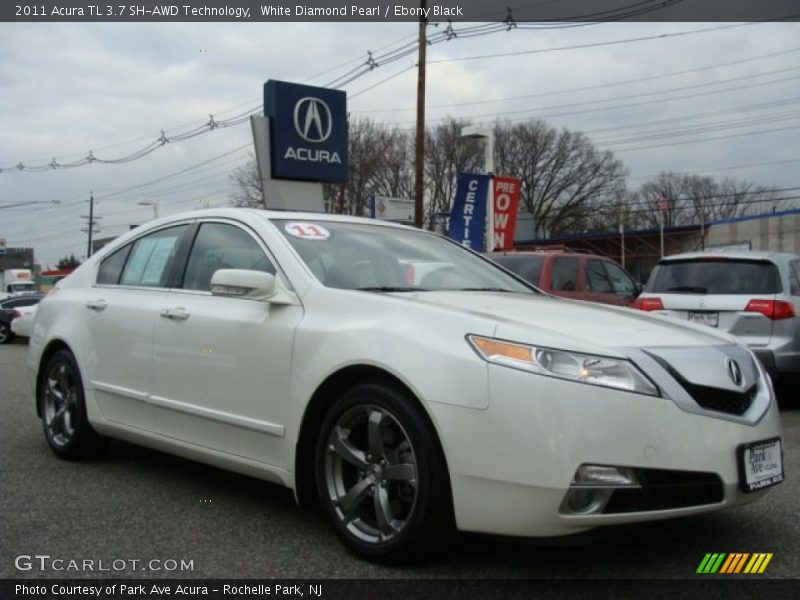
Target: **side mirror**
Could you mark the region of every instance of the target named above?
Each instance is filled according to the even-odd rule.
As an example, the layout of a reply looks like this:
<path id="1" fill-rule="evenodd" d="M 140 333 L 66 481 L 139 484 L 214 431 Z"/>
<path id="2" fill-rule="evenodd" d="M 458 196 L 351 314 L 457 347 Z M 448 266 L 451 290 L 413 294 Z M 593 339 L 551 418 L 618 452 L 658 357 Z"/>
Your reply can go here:
<path id="1" fill-rule="evenodd" d="M 210 285 L 211 293 L 215 296 L 244 298 L 256 300 L 263 300 L 275 304 L 295 304 L 293 295 L 275 275 L 260 271 L 241 269 L 220 269 L 213 274 Z"/>

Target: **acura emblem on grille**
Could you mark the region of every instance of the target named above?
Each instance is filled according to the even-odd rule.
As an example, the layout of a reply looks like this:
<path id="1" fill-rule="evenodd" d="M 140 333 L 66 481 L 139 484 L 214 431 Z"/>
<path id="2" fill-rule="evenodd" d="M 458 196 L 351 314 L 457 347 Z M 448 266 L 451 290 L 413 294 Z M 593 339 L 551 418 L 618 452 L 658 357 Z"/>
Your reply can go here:
<path id="1" fill-rule="evenodd" d="M 731 380 L 737 387 L 741 387 L 743 384 L 743 377 L 742 372 L 740 367 L 736 361 L 729 358 L 726 361 L 726 365 L 729 376 Z"/>

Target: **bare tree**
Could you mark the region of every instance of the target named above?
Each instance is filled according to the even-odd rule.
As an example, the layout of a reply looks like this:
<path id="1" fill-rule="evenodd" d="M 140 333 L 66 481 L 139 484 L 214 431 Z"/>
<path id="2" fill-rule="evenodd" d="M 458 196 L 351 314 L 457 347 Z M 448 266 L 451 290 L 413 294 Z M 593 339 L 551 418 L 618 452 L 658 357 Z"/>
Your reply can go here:
<path id="1" fill-rule="evenodd" d="M 609 230 L 624 222 L 625 228 L 657 228 L 662 214 L 657 205 L 660 198 L 667 200 L 667 209 L 663 213 L 666 227 L 696 224 L 783 208 L 787 201 L 771 188 L 749 182 L 726 179 L 720 182 L 709 176 L 664 172 L 630 192 L 625 189 L 625 167 L 612 153 L 598 150 L 584 134 L 554 128 L 541 120 L 520 124 L 494 123 L 496 173 L 518 177 L 522 180 L 521 206 L 534 216 L 536 236 L 560 235 L 590 230 Z M 413 141 L 408 131 L 383 126 L 369 119 L 355 119 L 349 123 L 349 170 L 347 184 L 327 184 L 323 187 L 327 210 L 358 215 L 366 215 L 369 197 L 374 194 L 396 197 L 411 197 L 413 188 Z M 462 120 L 448 119 L 426 131 L 425 184 L 425 224 L 433 229 L 436 215 L 449 212 L 459 173 L 480 170 L 483 160 L 481 143 L 461 138 L 462 128 L 469 123 Z M 263 207 L 261 184 L 252 153 L 247 164 L 234 170 L 230 177 L 233 187 L 230 199 L 235 206 Z"/>
<path id="2" fill-rule="evenodd" d="M 457 180 L 460 173 L 478 170 L 482 160 L 481 149 L 476 141 L 461 138 L 461 131 L 468 123 L 462 120 L 448 119 L 433 128 L 426 131 L 425 182 L 426 199 L 425 206 L 425 221 L 432 230 L 437 214 L 449 213 L 452 200 L 456 190 Z"/>
<path id="3" fill-rule="evenodd" d="M 255 157 L 251 152 L 248 161 L 245 165 L 235 169 L 229 176 L 233 188 L 230 196 L 231 204 L 238 207 L 265 208 L 261 182 L 259 175 Z"/>
<path id="4" fill-rule="evenodd" d="M 326 203 L 333 207 L 336 212 L 358 215 L 366 215 L 369 198 L 374 194 L 396 196 L 406 195 L 413 184 L 410 168 L 410 156 L 408 148 L 408 137 L 396 128 L 386 128 L 370 119 L 356 119 L 349 122 L 349 132 L 348 149 L 349 155 L 348 180 L 346 185 L 334 184 L 326 184 L 325 189 Z"/>
<path id="5" fill-rule="evenodd" d="M 536 234 L 540 236 L 556 235 L 580 231 L 592 227 L 596 220 L 596 213 L 604 209 L 619 196 L 625 185 L 625 170 L 623 164 L 608 151 L 597 150 L 585 135 L 564 129 L 559 131 L 541 120 L 515 125 L 495 124 L 496 149 L 495 160 L 498 172 L 520 178 L 522 182 L 521 201 L 523 208 L 533 215 Z"/>
<path id="6" fill-rule="evenodd" d="M 688 175 L 671 172 L 663 172 L 655 178 L 642 184 L 630 197 L 629 203 L 635 216 L 634 223 L 639 226 L 653 228 L 658 227 L 663 214 L 665 227 L 680 226 L 712 222 L 716 220 L 733 218 L 780 208 L 786 205 L 783 197 L 773 189 L 765 186 L 759 186 L 751 182 L 728 179 L 718 182 L 710 176 Z M 668 208 L 664 211 L 659 210 L 658 204 L 659 198 L 663 198 Z"/>
<path id="7" fill-rule="evenodd" d="M 637 227 L 656 228 L 660 226 L 663 217 L 665 228 L 684 224 L 687 208 L 691 208 L 694 202 L 702 202 L 702 197 L 698 194 L 693 201 L 687 196 L 685 178 L 677 174 L 669 172 L 663 172 L 655 178 L 642 184 L 631 196 L 630 203 L 632 207 L 633 225 Z M 663 202 L 664 210 L 659 210 L 659 202 Z M 702 186 L 698 185 L 697 193 L 701 191 Z"/>

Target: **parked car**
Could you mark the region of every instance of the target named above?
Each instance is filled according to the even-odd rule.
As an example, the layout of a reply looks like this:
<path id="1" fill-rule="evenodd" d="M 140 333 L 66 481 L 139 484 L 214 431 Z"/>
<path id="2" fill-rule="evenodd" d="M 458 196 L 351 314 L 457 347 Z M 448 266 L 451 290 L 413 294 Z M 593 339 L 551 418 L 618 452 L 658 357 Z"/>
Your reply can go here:
<path id="1" fill-rule="evenodd" d="M 10 325 L 11 330 L 15 337 L 29 338 L 31 334 L 32 328 L 38 305 L 38 303 L 29 306 L 19 307 L 15 309 Z"/>
<path id="2" fill-rule="evenodd" d="M 627 306 L 633 302 L 641 288 L 623 268 L 611 259 L 596 255 L 566 252 L 544 252 L 511 251 L 486 253 L 490 259 L 520 276 L 540 289 L 551 294 L 567 298 L 597 302 L 614 305 Z"/>
<path id="3" fill-rule="evenodd" d="M 39 302 L 45 296 L 36 294 L 37 295 L 11 296 L 0 301 L 0 344 L 5 344 L 11 342 L 14 338 L 14 333 L 11 328 L 12 319 L 16 316 L 14 310 L 32 306 Z"/>
<path id="4" fill-rule="evenodd" d="M 755 501 L 783 479 L 781 428 L 770 381 L 750 350 L 725 334 L 617 307 L 566 301 L 541 293 L 488 260 L 437 234 L 395 224 L 352 217 L 228 208 L 193 212 L 152 221 L 120 237 L 89 259 L 40 304 L 29 347 L 28 365 L 45 439 L 56 456 L 72 460 L 101 454 L 113 436 L 289 486 L 301 502 L 318 502 L 337 535 L 356 554 L 377 562 L 418 560 L 442 541 L 453 524 L 460 530 L 524 537 L 565 535 L 603 526 L 703 513 Z M 409 283 L 408 264 L 449 263 L 426 272 L 424 286 Z"/>
<path id="5" fill-rule="evenodd" d="M 769 371 L 782 375 L 800 375 L 800 256 L 786 253 L 752 252 L 708 253 L 679 254 L 662 259 L 651 274 L 644 292 L 634 304 L 635 308 L 709 326 L 729 333 L 752 349 Z"/>

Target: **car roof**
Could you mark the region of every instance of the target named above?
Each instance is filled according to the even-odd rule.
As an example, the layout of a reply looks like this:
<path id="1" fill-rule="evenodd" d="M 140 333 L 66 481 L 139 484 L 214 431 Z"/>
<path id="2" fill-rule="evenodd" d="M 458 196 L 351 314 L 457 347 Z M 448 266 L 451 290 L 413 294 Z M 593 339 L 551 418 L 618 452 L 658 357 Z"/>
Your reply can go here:
<path id="1" fill-rule="evenodd" d="M 221 217 L 237 218 L 245 214 L 268 220 L 283 220 L 343 222 L 369 224 L 400 228 L 408 228 L 408 226 L 397 223 L 364 217 L 329 213 L 301 211 L 287 211 L 237 207 L 222 207 L 202 209 L 175 214 L 164 217 L 159 221 L 168 222 L 179 219 L 196 218 Z"/>
<path id="2" fill-rule="evenodd" d="M 766 251 L 717 251 L 709 250 L 704 252 L 689 252 L 672 255 L 662 258 L 660 262 L 668 262 L 682 260 L 707 259 L 737 259 L 744 260 L 748 259 L 755 260 L 770 260 L 774 261 L 785 260 L 790 260 L 800 258 L 800 255 L 789 253 Z"/>
<path id="3" fill-rule="evenodd" d="M 586 257 L 612 261 L 614 260 L 604 256 L 591 253 L 577 252 L 565 252 L 557 250 L 550 251 L 544 250 L 529 250 L 525 251 L 498 251 L 485 253 L 487 257 L 493 258 L 523 256 L 529 256 L 544 257 L 548 256 L 561 257 Z"/>
<path id="4" fill-rule="evenodd" d="M 200 209 L 167 215 L 147 222 L 136 228 L 122 234 L 93 255 L 93 259 L 102 260 L 132 240 L 141 235 L 178 222 L 196 219 L 212 219 L 217 218 L 247 221 L 261 220 L 270 221 L 275 220 L 316 221 L 354 223 L 395 228 L 410 229 L 427 233 L 434 233 L 426 230 L 418 230 L 402 224 L 363 217 L 358 217 L 347 215 L 323 213 L 294 211 L 284 211 L 239 207 L 219 207 Z"/>

